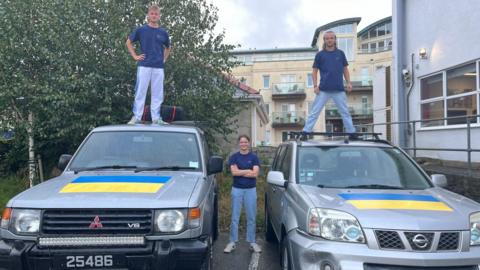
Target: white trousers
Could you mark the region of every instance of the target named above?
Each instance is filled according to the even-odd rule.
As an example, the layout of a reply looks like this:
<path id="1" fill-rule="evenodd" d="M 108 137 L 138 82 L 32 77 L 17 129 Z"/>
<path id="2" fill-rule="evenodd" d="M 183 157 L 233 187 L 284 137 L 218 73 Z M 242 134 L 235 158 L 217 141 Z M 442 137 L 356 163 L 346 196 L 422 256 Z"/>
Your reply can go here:
<path id="1" fill-rule="evenodd" d="M 133 113 L 136 119 L 141 120 L 143 114 L 144 108 L 148 87 L 151 83 L 151 106 L 150 104 L 152 121 L 157 121 L 160 117 L 160 108 L 164 98 L 163 88 L 164 76 L 164 68 L 154 68 L 150 67 L 138 66 L 137 71 L 137 75 L 135 89 L 135 98 L 133 106 Z"/>

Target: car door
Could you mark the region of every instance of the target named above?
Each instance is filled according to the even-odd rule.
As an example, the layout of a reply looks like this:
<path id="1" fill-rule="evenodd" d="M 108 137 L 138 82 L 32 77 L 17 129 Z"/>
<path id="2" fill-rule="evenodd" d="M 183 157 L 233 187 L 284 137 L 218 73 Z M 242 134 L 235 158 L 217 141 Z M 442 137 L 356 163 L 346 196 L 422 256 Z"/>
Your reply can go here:
<path id="1" fill-rule="evenodd" d="M 267 196 L 267 209 L 272 225 L 276 231 L 276 229 L 278 225 L 279 218 L 274 215 L 274 210 L 278 208 L 279 206 L 278 202 L 275 199 L 275 194 L 277 189 L 279 189 L 275 186 L 276 185 L 268 184 L 266 198 Z M 272 164 L 271 171 L 279 171 L 280 166 L 285 154 L 286 146 L 284 145 L 280 145 L 276 153 Z"/>
<path id="2" fill-rule="evenodd" d="M 284 201 L 284 197 L 286 189 L 283 187 L 276 186 L 272 186 L 272 195 L 271 199 L 273 203 L 272 204 L 273 208 L 271 213 L 275 220 L 275 228 L 276 232 L 280 232 L 281 228 L 282 217 Z M 290 168 L 292 149 L 292 145 L 285 145 L 282 154 L 281 158 L 277 164 L 277 171 L 281 171 L 284 175 L 284 179 L 288 181 L 290 177 Z"/>

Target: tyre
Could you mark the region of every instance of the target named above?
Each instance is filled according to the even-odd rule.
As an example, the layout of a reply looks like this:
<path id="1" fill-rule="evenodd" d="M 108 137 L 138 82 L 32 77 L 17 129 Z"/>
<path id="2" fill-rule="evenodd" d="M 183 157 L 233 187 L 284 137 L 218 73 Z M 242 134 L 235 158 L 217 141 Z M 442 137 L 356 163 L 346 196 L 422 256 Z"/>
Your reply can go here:
<path id="1" fill-rule="evenodd" d="M 264 214 L 265 212 L 264 222 L 265 234 L 265 238 L 267 242 L 272 242 L 276 241 L 276 237 L 274 231 L 269 217 L 267 204 L 265 201 L 265 209 Z"/>
<path id="2" fill-rule="evenodd" d="M 283 236 L 280 247 L 281 253 L 281 265 L 283 270 L 291 270 L 292 268 L 290 258 L 290 252 L 288 246 L 288 236 L 286 235 Z"/>
<path id="3" fill-rule="evenodd" d="M 217 198 L 215 198 L 214 203 L 214 211 L 213 216 L 212 229 L 213 241 L 216 241 L 218 237 L 219 233 L 218 224 L 218 203 Z"/>
<path id="4" fill-rule="evenodd" d="M 213 270 L 213 236 L 212 234 L 207 238 L 208 244 L 207 255 L 201 268 L 201 270 Z"/>

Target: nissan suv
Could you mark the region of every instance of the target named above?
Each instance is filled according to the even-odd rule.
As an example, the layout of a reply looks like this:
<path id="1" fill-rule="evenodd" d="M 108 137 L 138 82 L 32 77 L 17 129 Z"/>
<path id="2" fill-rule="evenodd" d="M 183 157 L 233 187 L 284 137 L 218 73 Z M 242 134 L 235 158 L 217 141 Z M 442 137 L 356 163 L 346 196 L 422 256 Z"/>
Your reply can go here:
<path id="1" fill-rule="evenodd" d="M 212 269 L 212 246 L 217 234 L 217 186 L 215 174 L 222 171 L 223 163 L 221 158 L 214 156 L 210 157 L 203 132 L 196 127 L 176 125 L 117 125 L 97 128 L 90 132 L 74 155 L 61 155 L 58 167 L 64 171 L 60 176 L 37 185 L 17 195 L 8 202 L 1 221 L 0 234 L 0 270 L 129 269 Z"/>
<path id="2" fill-rule="evenodd" d="M 379 139 L 353 140 L 341 137 L 310 138 L 305 138 L 301 136 L 280 145 L 274 159 L 272 167 L 267 176 L 268 185 L 265 196 L 265 216 L 266 240 L 280 242 L 283 269 L 358 270 L 467 270 L 479 269 L 480 261 L 480 204 L 445 189 L 447 181 L 444 175 L 428 175 L 401 149 Z"/>

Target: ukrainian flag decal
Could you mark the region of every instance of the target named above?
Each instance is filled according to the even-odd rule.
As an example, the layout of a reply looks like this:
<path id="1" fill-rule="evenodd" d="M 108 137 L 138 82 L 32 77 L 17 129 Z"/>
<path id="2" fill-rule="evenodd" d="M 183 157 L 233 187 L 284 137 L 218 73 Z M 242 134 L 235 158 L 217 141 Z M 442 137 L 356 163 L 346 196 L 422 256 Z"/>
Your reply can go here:
<path id="1" fill-rule="evenodd" d="M 172 178 L 169 176 L 80 176 L 64 187 L 60 191 L 60 193 L 94 193 L 98 192 L 115 193 L 155 193 L 166 183 Z"/>
<path id="2" fill-rule="evenodd" d="M 453 211 L 447 204 L 430 195 L 397 194 L 383 194 L 361 193 L 343 193 L 338 195 L 358 209 L 388 209 L 411 210 L 436 211 Z"/>

